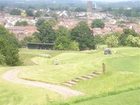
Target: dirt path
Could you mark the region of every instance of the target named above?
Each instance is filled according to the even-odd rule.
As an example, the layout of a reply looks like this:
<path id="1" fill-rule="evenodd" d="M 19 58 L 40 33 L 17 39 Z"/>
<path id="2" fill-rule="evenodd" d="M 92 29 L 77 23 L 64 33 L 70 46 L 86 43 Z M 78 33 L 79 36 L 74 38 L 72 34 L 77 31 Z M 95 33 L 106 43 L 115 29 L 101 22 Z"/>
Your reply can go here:
<path id="1" fill-rule="evenodd" d="M 70 89 L 70 88 L 62 86 L 51 84 L 40 82 L 26 80 L 18 78 L 18 73 L 22 71 L 19 69 L 15 69 L 13 70 L 7 71 L 7 72 L 3 74 L 2 78 L 10 82 L 15 83 L 22 84 L 30 86 L 43 88 L 47 89 L 51 91 L 53 91 L 59 94 L 60 94 L 66 98 L 74 96 L 77 96 L 84 95 L 84 94 L 78 91 Z"/>

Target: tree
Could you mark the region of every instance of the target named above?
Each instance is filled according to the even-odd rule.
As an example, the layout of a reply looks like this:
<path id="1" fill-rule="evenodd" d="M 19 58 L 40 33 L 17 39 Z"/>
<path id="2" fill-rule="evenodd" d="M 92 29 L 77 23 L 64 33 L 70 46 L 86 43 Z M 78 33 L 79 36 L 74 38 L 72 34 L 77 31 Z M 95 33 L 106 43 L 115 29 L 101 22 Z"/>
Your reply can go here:
<path id="1" fill-rule="evenodd" d="M 18 9 L 14 9 L 10 11 L 10 14 L 13 15 L 21 15 L 21 10 Z"/>
<path id="2" fill-rule="evenodd" d="M 39 42 L 46 43 L 53 43 L 54 42 L 56 37 L 55 30 L 53 28 L 52 23 L 51 23 L 48 21 L 41 21 L 41 22 L 37 24 L 38 32 L 37 34 L 36 32 L 36 37 L 41 41 Z"/>
<path id="3" fill-rule="evenodd" d="M 34 37 L 26 37 L 21 41 L 20 42 L 21 46 L 23 47 L 27 46 L 27 43 L 32 42 L 33 38 Z"/>
<path id="4" fill-rule="evenodd" d="M 86 8 L 81 7 L 77 7 L 77 9 L 76 7 L 74 11 L 77 12 L 86 12 Z"/>
<path id="5" fill-rule="evenodd" d="M 93 21 L 91 25 L 92 28 L 104 28 L 105 24 L 104 23 L 101 19 L 97 19 L 93 20 Z"/>
<path id="6" fill-rule="evenodd" d="M 64 27 L 59 27 L 59 28 L 56 33 L 56 34 L 55 49 L 60 50 L 78 50 L 78 46 L 79 48 L 78 44 L 70 39 L 70 33 L 68 29 Z"/>
<path id="7" fill-rule="evenodd" d="M 140 37 L 135 37 L 131 35 L 129 35 L 126 40 L 128 46 L 135 47 L 140 47 Z"/>
<path id="8" fill-rule="evenodd" d="M 35 14 L 35 17 L 40 17 L 43 13 L 41 11 L 37 11 Z"/>
<path id="9" fill-rule="evenodd" d="M 117 37 L 113 35 L 112 35 L 108 37 L 107 36 L 106 43 L 108 46 L 109 47 L 117 47 L 118 45 L 118 37 Z"/>
<path id="10" fill-rule="evenodd" d="M 38 27 L 42 25 L 45 21 L 45 19 L 41 19 L 43 18 L 39 19 L 38 20 L 36 23 L 36 27 Z"/>
<path id="11" fill-rule="evenodd" d="M 79 51 L 79 46 L 78 42 L 74 41 L 71 41 L 70 46 L 69 44 L 70 48 L 68 49 L 72 50 Z"/>
<path id="12" fill-rule="evenodd" d="M 27 16 L 29 16 L 33 17 L 34 15 L 34 14 L 33 10 L 29 9 L 27 9 L 26 12 Z"/>
<path id="13" fill-rule="evenodd" d="M 19 59 L 18 50 L 18 46 L 15 38 L 11 33 L 10 35 L 9 31 L 7 31 L 4 27 L 0 26 L 0 58 L 2 61 L 3 62 L 8 65 L 12 66 L 17 65 L 20 63 Z"/>
<path id="14" fill-rule="evenodd" d="M 15 26 L 27 26 L 28 24 L 28 22 L 26 21 L 17 21 L 15 24 Z"/>
<path id="15" fill-rule="evenodd" d="M 119 37 L 119 45 L 126 46 L 127 46 L 127 41 L 126 41 L 128 36 L 131 35 L 135 37 L 140 36 L 134 31 L 136 30 L 130 29 L 124 29 L 123 32 Z"/>
<path id="16" fill-rule="evenodd" d="M 71 39 L 76 41 L 76 43 L 77 41 L 79 45 L 79 49 L 82 50 L 91 49 L 95 49 L 95 47 L 94 36 L 93 36 L 91 31 L 87 24 L 85 23 L 87 22 L 80 22 L 76 27 L 71 30 Z"/>
<path id="17" fill-rule="evenodd" d="M 131 35 L 135 37 L 139 36 L 138 33 L 136 33 L 134 29 L 125 29 L 124 28 L 123 33 L 127 35 Z"/>
<path id="18" fill-rule="evenodd" d="M 94 40 L 96 44 L 105 44 L 105 40 L 103 36 L 102 36 L 96 35 L 98 36 L 94 36 Z"/>
<path id="19" fill-rule="evenodd" d="M 0 65 L 4 65 L 5 63 L 5 58 L 1 53 L 0 55 Z"/>

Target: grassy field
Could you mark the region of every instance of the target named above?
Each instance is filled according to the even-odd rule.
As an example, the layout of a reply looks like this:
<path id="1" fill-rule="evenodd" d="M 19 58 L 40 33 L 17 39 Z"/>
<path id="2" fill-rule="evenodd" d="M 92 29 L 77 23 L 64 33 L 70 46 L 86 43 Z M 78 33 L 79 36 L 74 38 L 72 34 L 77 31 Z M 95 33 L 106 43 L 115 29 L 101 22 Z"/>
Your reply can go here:
<path id="1" fill-rule="evenodd" d="M 60 53 L 56 56 L 54 56 L 50 58 L 42 57 L 38 56 L 33 58 L 32 61 L 36 62 L 38 65 L 31 66 L 27 68 L 28 67 L 24 67 L 22 68 L 23 70 L 19 76 L 22 78 L 37 80 L 53 83 L 59 84 L 66 81 L 70 80 L 79 76 L 81 76 L 89 73 L 92 72 L 97 69 L 100 68 L 100 63 L 102 60 L 102 58 L 97 58 L 96 55 L 102 55 L 102 52 L 96 51 L 92 51 L 90 52 L 66 52 Z M 55 65 L 54 63 L 56 59 L 57 61 L 58 59 L 59 65 Z"/>
<path id="2" fill-rule="evenodd" d="M 1 78 L 0 79 L 0 105 L 48 105 L 51 100 L 55 101 L 56 105 L 139 105 L 140 101 L 139 102 L 140 92 L 140 48 L 116 48 L 112 50 L 113 54 L 108 56 L 103 55 L 103 50 L 91 51 L 76 52 L 70 51 L 54 51 L 36 50 L 20 49 L 20 56 L 23 62 L 23 66 L 19 67 L 24 71 L 20 73 L 19 77 L 28 79 L 37 80 L 48 82 L 56 84 L 61 84 L 61 83 L 72 79 L 89 73 L 95 71 L 101 71 L 101 67 L 102 63 L 106 63 L 106 74 L 89 80 L 79 82 L 79 83 L 71 88 L 78 90 L 86 94 L 82 97 L 74 97 L 73 99 L 65 100 L 59 95 L 50 91 L 42 89 L 29 87 L 27 86 L 14 84 L 7 82 Z M 11 68 L 9 67 L 0 67 L 0 77 L 1 77 L 4 72 Z M 56 59 L 59 64 L 55 66 Z M 57 103 L 59 100 L 62 104 Z"/>
<path id="3" fill-rule="evenodd" d="M 134 98 L 139 96 L 140 92 L 140 91 L 136 89 L 140 89 L 140 49 L 125 48 L 119 49 L 113 49 L 115 53 L 112 56 L 108 57 L 105 58 L 104 61 L 106 65 L 107 70 L 105 75 L 101 75 L 101 76 L 87 81 L 83 81 L 72 88 L 77 89 L 85 93 L 87 93 L 87 98 L 79 99 L 78 99 L 80 103 L 74 104 L 76 105 L 138 105 L 139 103 L 139 102 L 138 98 Z M 98 99 L 94 98 L 97 97 L 102 97 L 100 98 Z M 131 96 L 131 100 L 129 100 L 129 96 Z M 127 92 L 125 93 L 123 95 L 123 92 Z M 118 104 L 117 102 L 120 100 L 120 101 Z M 136 90 L 137 91 L 132 91 L 132 90 Z M 88 100 L 89 101 L 84 101 L 84 100 Z M 105 100 L 106 101 L 101 101 L 101 100 Z M 104 97 L 102 98 L 103 95 Z M 135 95 L 136 93 L 136 97 Z M 116 97 L 116 101 L 115 99 Z"/>
<path id="4" fill-rule="evenodd" d="M 73 104 L 70 105 L 139 105 L 140 101 L 139 99 L 140 95 L 140 88 L 139 90 L 129 91 L 130 92 L 125 92 L 118 94 L 114 95 L 110 95 L 105 97 L 96 98 L 82 102 L 77 103 Z"/>
<path id="5" fill-rule="evenodd" d="M 6 81 L 1 78 L 3 73 L 10 69 L 13 69 L 10 67 L 0 67 L 0 105 L 50 105 L 55 101 L 60 101 L 64 100 L 63 97 L 62 97 L 56 93 L 50 91 L 46 89 L 36 88 L 26 86 L 22 85 L 21 85 L 10 83 Z"/>

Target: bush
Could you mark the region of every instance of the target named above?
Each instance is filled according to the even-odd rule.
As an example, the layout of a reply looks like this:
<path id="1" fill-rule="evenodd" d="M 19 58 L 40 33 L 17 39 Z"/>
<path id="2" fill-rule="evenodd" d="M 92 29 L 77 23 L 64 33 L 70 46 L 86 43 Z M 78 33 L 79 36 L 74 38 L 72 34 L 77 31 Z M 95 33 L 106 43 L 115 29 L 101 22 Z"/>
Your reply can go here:
<path id="1" fill-rule="evenodd" d="M 2 60 L 1 63 L 4 63 L 11 66 L 19 65 L 20 61 L 19 62 L 18 47 L 19 45 L 17 41 L 14 36 L 9 33 L 4 27 L 0 26 L 0 56 L 1 54 L 0 59 Z"/>
<path id="2" fill-rule="evenodd" d="M 70 44 L 70 50 L 80 51 L 79 50 L 79 46 L 78 42 L 74 41 L 73 40 Z"/>
<path id="3" fill-rule="evenodd" d="M 108 46 L 109 47 L 117 47 L 119 42 L 118 41 L 118 37 L 117 37 L 113 35 L 112 35 L 108 37 L 107 36 L 106 43 Z"/>
<path id="4" fill-rule="evenodd" d="M 129 35 L 126 40 L 127 45 L 133 47 L 140 47 L 140 37 L 135 37 L 131 35 Z"/>
<path id="5" fill-rule="evenodd" d="M 4 56 L 0 54 L 0 65 L 4 65 L 5 63 L 5 57 Z"/>
<path id="6" fill-rule="evenodd" d="M 87 22 L 80 22 L 76 27 L 71 30 L 71 39 L 76 41 L 77 43 L 78 41 L 79 47 L 80 50 L 95 49 L 95 47 L 94 36 L 93 36 L 91 31 L 87 24 L 85 23 Z"/>
<path id="7" fill-rule="evenodd" d="M 104 28 L 105 27 L 105 23 L 100 19 L 97 19 L 93 20 L 93 21 L 91 25 L 92 28 Z"/>

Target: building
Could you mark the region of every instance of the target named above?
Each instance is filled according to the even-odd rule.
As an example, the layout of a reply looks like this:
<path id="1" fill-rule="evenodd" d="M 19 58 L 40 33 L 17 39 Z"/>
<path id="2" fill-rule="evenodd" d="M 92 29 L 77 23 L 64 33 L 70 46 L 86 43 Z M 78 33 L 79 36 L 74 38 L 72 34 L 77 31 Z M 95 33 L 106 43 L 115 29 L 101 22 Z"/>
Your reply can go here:
<path id="1" fill-rule="evenodd" d="M 79 20 L 73 19 L 60 19 L 58 25 L 57 23 L 57 27 L 62 26 L 67 27 L 65 28 L 71 29 L 75 27 L 79 22 Z"/>
<path id="2" fill-rule="evenodd" d="M 27 46 L 29 49 L 42 49 L 53 50 L 55 43 L 28 43 Z"/>
<path id="3" fill-rule="evenodd" d="M 37 28 L 34 26 L 13 26 L 15 27 L 10 27 L 8 28 L 10 32 L 14 33 L 16 38 L 19 40 L 22 40 L 26 37 L 33 36 L 31 35 L 35 32 L 37 32 Z"/>

